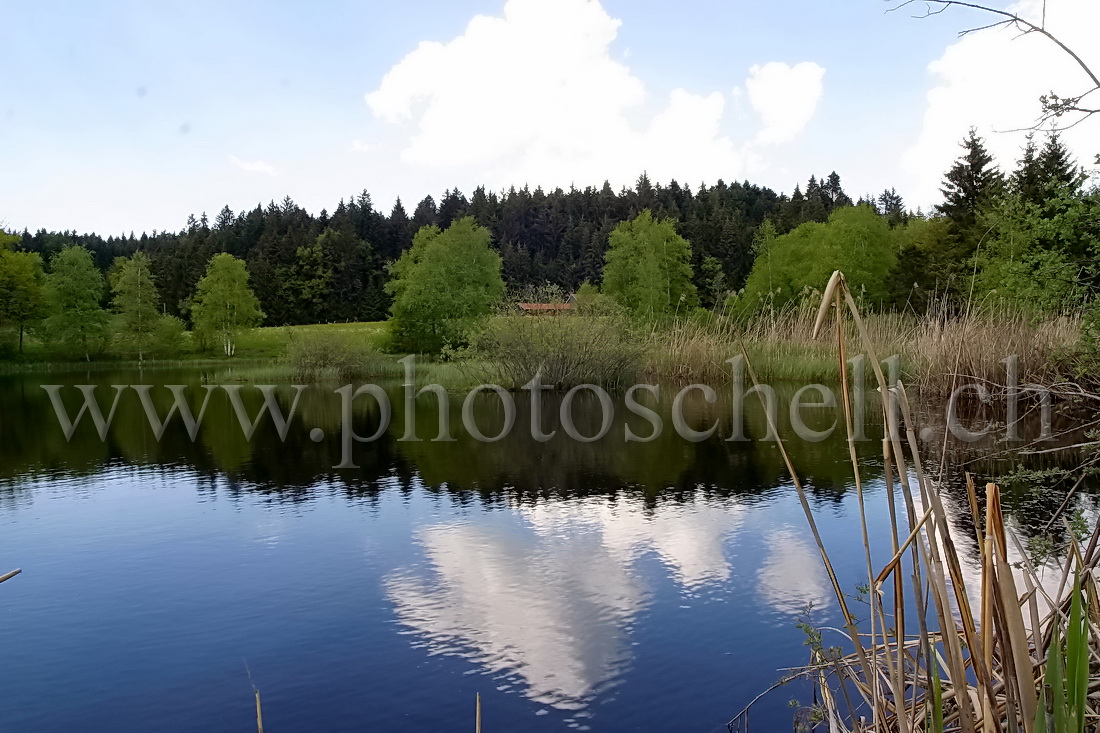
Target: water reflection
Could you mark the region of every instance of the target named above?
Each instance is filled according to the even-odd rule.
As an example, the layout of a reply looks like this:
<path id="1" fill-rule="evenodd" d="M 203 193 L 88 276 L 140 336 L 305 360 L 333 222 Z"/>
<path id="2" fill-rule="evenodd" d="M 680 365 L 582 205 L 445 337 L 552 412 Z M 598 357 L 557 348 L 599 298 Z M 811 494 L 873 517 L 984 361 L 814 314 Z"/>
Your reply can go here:
<path id="1" fill-rule="evenodd" d="M 86 423 L 66 442 L 40 383 L 201 384 L 231 382 L 224 373 L 184 370 L 142 374 L 128 372 L 0 377 L 0 549 L 40 559 L 69 546 L 53 567 L 65 570 L 94 550 L 141 592 L 107 593 L 87 620 L 119 619 L 127 610 L 120 596 L 142 597 L 149 608 L 180 611 L 178 624 L 147 627 L 149 642 L 174 661 L 188 655 L 172 631 L 196 615 L 178 600 L 177 576 L 163 569 L 167 558 L 203 551 L 200 589 L 204 604 L 230 618 L 210 625 L 210 648 L 192 663 L 198 677 L 238 634 L 252 634 L 286 669 L 288 701 L 306 678 L 291 660 L 318 657 L 317 645 L 329 644 L 317 679 L 333 686 L 332 659 L 342 659 L 354 703 L 373 693 L 369 707 L 388 728 L 407 728 L 410 707 L 427 716 L 445 693 L 465 712 L 472 697 L 455 668 L 488 674 L 517 702 L 502 728 L 533 728 L 531 710 L 549 711 L 540 729 L 588 720 L 596 704 L 631 697 L 632 729 L 676 729 L 688 711 L 704 722 L 727 719 L 734 701 L 753 696 L 804 651 L 790 621 L 808 605 L 829 606 L 832 594 L 774 443 L 727 441 L 729 402 L 688 401 L 687 422 L 701 430 L 719 419 L 722 431 L 712 439 L 690 444 L 671 431 L 645 445 L 622 441 L 627 416 L 620 410 L 606 440 L 578 443 L 561 435 L 543 444 L 521 430 L 496 443 L 475 442 L 461 429 L 461 394 L 450 401 L 455 443 L 401 442 L 404 405 L 394 387 L 395 420 L 380 441 L 355 446 L 356 470 L 338 470 L 339 442 L 309 439 L 315 426 L 330 435 L 339 428 L 339 403 L 329 384 L 303 396 L 296 424 L 282 441 L 267 420 L 248 442 L 225 399 L 212 399 L 200 437 L 193 442 L 177 422 L 157 441 L 134 399 L 122 404 L 106 441 Z M 851 494 L 851 469 L 842 431 L 822 443 L 787 443 L 822 524 L 848 590 L 863 572 Z M 74 675 L 67 664 L 83 629 L 61 612 L 46 619 L 22 652 L 23 670 L 41 675 L 25 690 L 71 688 Z M 18 623 L 33 627 L 41 606 L 62 608 L 72 597 L 73 577 L 59 576 L 27 599 Z M 965 492 L 945 483 L 941 491 L 957 519 L 959 544 L 973 544 Z M 868 493 L 882 492 L 881 446 L 872 440 L 860 449 Z M 90 665 L 130 666 L 136 637 L 127 628 L 122 661 L 94 649 L 79 656 Z M 480 429 L 493 434 L 500 401 L 487 396 L 476 404 Z M 599 418 L 580 397 L 575 405 L 581 433 L 594 434 Z M 415 404 L 416 422 L 431 428 L 438 410 L 431 399 Z M 764 417 L 748 403 L 747 432 L 758 439 L 766 433 Z M 361 435 L 378 413 L 367 400 L 354 406 Z M 1048 517 L 1056 496 L 1027 498 Z M 350 729 L 338 704 L 327 729 Z M 517 399 L 517 426 L 530 424 L 527 402 Z M 270 563 L 268 581 L 257 580 L 255 566 L 237 560 Z M 294 657 L 293 634 L 314 632 L 300 642 L 307 656 Z M 559 396 L 547 394 L 544 415 L 556 415 Z M 44 648 L 65 665 L 37 662 Z M 682 661 L 676 685 L 668 685 L 669 668 Z M 287 590 L 287 566 L 297 563 L 299 572 Z M 153 616 L 134 614 L 126 624 L 151 623 Z M 308 715 L 325 717 L 331 709 L 318 703 Z M 295 624 L 277 625 L 280 612 L 292 613 Z M 353 633 L 378 634 L 355 647 Z M 676 721 L 648 719 L 666 710 Z M 243 390 L 253 415 L 258 401 Z M 210 567 L 226 582 L 210 583 Z M 886 533 L 887 518 L 871 528 Z"/>
<path id="2" fill-rule="evenodd" d="M 767 548 L 765 565 L 756 576 L 756 594 L 780 614 L 796 614 L 810 601 L 824 603 L 829 591 L 813 549 L 791 529 L 746 528 L 747 506 L 734 500 L 715 502 L 700 494 L 688 502 L 662 504 L 658 512 L 639 499 L 581 498 L 531 504 L 512 503 L 506 517 L 488 524 L 443 522 L 424 527 L 417 534 L 424 560 L 391 573 L 384 582 L 399 621 L 429 653 L 455 655 L 468 659 L 486 673 L 506 680 L 534 701 L 563 710 L 581 710 L 622 675 L 631 662 L 633 623 L 651 602 L 660 579 L 645 571 L 646 558 L 655 557 L 682 593 L 694 596 L 727 587 L 734 578 L 733 547 L 746 542 L 746 529 Z"/>
<path id="3" fill-rule="evenodd" d="M 820 555 L 815 547 L 805 539 L 805 532 L 800 532 L 789 526 L 783 526 L 769 533 L 765 540 L 766 550 L 764 561 L 758 573 L 758 591 L 762 600 L 778 612 L 790 616 L 801 614 L 811 607 L 822 608 L 833 596 L 823 569 Z"/>

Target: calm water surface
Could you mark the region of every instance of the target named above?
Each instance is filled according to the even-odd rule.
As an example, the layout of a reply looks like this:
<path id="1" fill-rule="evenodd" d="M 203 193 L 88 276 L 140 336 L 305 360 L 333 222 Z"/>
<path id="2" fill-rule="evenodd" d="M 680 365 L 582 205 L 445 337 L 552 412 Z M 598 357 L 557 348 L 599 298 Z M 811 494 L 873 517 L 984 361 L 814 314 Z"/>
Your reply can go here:
<path id="1" fill-rule="evenodd" d="M 560 438 L 541 444 L 524 432 L 530 416 L 521 399 L 516 431 L 500 443 L 477 443 L 456 426 L 456 442 L 398 442 L 404 412 L 395 386 L 395 425 L 382 440 L 354 448 L 358 469 L 337 471 L 339 408 L 329 384 L 307 389 L 285 442 L 266 419 L 248 442 L 225 401 L 214 398 L 195 442 L 176 423 L 157 441 L 133 393 L 125 394 L 105 442 L 86 423 L 66 442 L 41 383 L 98 384 L 105 403 L 111 384 L 188 384 L 197 406 L 201 385 L 248 381 L 247 369 L 72 373 L 0 377 L 0 573 L 21 566 L 24 574 L 0 586 L 0 731 L 254 731 L 251 680 L 262 692 L 265 727 L 272 731 L 452 730 L 472 727 L 475 693 L 483 697 L 485 731 L 715 731 L 788 668 L 806 660 L 803 637 L 793 625 L 810 603 L 817 623 L 834 622 L 829 586 L 793 488 L 774 443 L 723 441 L 687 442 L 671 431 L 651 443 L 624 443 L 621 404 L 609 437 L 588 445 Z M 854 590 L 861 573 L 858 515 L 844 440 L 840 434 L 824 442 L 790 444 L 845 588 Z M 792 696 L 809 703 L 809 690 L 796 684 L 772 694 L 752 718 L 757 730 L 790 729 Z M 871 441 L 863 457 L 871 502 L 884 491 L 878 442 Z M 689 404 L 689 421 L 703 429 L 717 416 L 729 422 L 728 405 Z M 429 398 L 414 409 L 420 436 L 433 437 L 437 407 Z M 599 430 L 596 403 L 578 400 L 575 413 L 589 435 Z M 495 396 L 474 405 L 487 434 L 501 415 Z M 364 435 L 377 413 L 365 400 L 354 412 Z M 749 410 L 749 436 L 764 436 L 763 417 Z M 889 532 L 884 510 L 873 509 L 873 534 Z M 558 398 L 547 395 L 545 413 L 555 415 Z M 319 443 L 308 436 L 315 426 L 327 431 Z M 457 424 L 462 395 L 450 407 Z M 810 414 L 825 426 L 834 414 Z"/>

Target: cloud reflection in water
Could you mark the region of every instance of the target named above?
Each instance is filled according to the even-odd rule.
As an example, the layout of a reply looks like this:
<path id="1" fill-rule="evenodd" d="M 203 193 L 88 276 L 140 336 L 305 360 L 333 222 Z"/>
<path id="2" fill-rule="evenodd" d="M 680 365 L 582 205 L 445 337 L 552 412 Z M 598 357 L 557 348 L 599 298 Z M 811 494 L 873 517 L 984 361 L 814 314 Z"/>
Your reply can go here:
<path id="1" fill-rule="evenodd" d="M 661 505 L 656 511 L 632 500 L 580 499 L 514 507 L 508 524 L 439 523 L 420 528 L 419 541 L 424 550 L 426 570 L 407 568 L 391 574 L 384 582 L 399 621 L 420 638 L 430 653 L 463 655 L 490 673 L 520 683 L 531 700 L 565 710 L 583 710 L 595 694 L 619 677 L 631 658 L 628 636 L 633 621 L 649 601 L 650 593 L 636 565 L 649 552 L 657 556 L 685 592 L 699 592 L 703 587 L 728 581 L 733 573 L 723 540 L 743 524 L 743 508 L 736 504 L 717 505 L 701 499 L 687 504 Z"/>

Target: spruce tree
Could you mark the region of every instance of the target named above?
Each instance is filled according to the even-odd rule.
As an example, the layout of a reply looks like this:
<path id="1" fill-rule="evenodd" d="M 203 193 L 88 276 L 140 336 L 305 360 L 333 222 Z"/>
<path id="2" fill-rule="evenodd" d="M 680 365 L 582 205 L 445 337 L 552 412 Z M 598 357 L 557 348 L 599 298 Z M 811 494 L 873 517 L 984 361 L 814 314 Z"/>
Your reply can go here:
<path id="1" fill-rule="evenodd" d="M 979 212 L 991 202 L 1002 190 L 1003 178 L 974 128 L 971 128 L 967 137 L 962 144 L 964 153 L 945 175 L 943 187 L 944 203 L 937 205 L 937 210 L 948 218 L 960 242 L 962 254 L 967 257 L 977 245 L 980 235 L 977 231 Z"/>
<path id="2" fill-rule="evenodd" d="M 1080 193 L 1085 177 L 1056 131 L 1050 133 L 1037 161 L 1047 196 L 1062 194 L 1070 196 L 1076 196 Z"/>
<path id="3" fill-rule="evenodd" d="M 1034 204 L 1040 204 L 1044 197 L 1043 174 L 1033 133 L 1028 133 L 1022 156 L 1010 179 L 1011 188 L 1023 201 Z"/>

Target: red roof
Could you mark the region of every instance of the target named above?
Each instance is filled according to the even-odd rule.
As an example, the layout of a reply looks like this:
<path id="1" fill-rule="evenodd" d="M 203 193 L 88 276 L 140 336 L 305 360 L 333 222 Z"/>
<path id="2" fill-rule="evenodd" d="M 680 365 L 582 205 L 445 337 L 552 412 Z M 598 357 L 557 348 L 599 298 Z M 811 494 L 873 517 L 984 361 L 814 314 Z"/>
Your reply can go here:
<path id="1" fill-rule="evenodd" d="M 526 311 L 544 311 L 567 310 L 572 309 L 573 304 L 569 303 L 518 303 L 519 308 Z"/>

